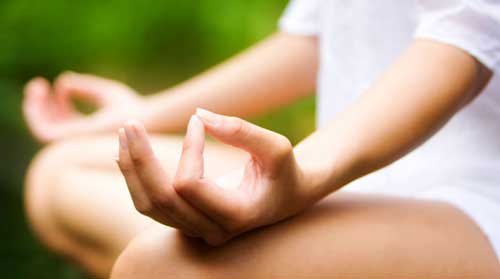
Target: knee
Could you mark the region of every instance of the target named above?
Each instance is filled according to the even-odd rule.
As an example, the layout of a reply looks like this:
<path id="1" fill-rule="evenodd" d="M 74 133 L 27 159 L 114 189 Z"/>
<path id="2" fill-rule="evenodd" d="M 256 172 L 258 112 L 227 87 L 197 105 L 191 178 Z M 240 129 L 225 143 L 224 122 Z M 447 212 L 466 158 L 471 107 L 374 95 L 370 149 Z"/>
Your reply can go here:
<path id="1" fill-rule="evenodd" d="M 85 141 L 79 140 L 67 140 L 54 143 L 47 146 L 37 153 L 34 157 L 29 166 L 25 177 L 24 194 L 24 201 L 26 212 L 30 222 L 37 231 L 38 219 L 42 217 L 43 213 L 50 209 L 52 202 L 53 193 L 57 190 L 57 185 L 62 173 L 67 170 L 78 164 L 78 150 L 86 149 Z"/>
<path id="2" fill-rule="evenodd" d="M 206 261 L 206 257 L 200 255 L 204 249 L 204 244 L 193 239 L 186 238 L 179 233 L 163 226 L 155 225 L 136 237 L 123 252 L 115 263 L 112 272 L 111 279 L 132 279 L 147 278 L 151 279 L 184 278 L 217 278 L 216 274 L 210 268 Z"/>
<path id="3" fill-rule="evenodd" d="M 145 237 L 145 233 L 143 233 L 130 242 L 126 249 L 123 251 L 114 264 L 111 274 L 111 279 L 121 279 L 144 278 L 152 278 L 150 274 L 146 274 L 149 276 L 145 276 L 146 273 L 150 273 L 151 271 L 149 267 L 148 259 L 155 259 L 150 255 L 154 252 L 149 249 L 151 245 L 149 240 Z"/>
<path id="4" fill-rule="evenodd" d="M 31 162 L 26 173 L 24 191 L 24 201 L 27 215 L 31 222 L 33 219 L 37 219 L 39 210 L 46 210 L 45 206 L 40 205 L 46 203 L 45 199 L 48 195 L 47 193 L 51 184 L 50 181 L 54 175 L 55 167 L 58 163 L 58 159 L 61 149 L 57 143 L 46 147 L 37 153 Z"/>
<path id="5" fill-rule="evenodd" d="M 24 202 L 25 210 L 30 226 L 37 236 L 46 244 L 57 250 L 57 241 L 52 241 L 51 236 L 54 232 L 54 221 L 52 212 L 53 204 L 52 198 L 56 181 L 61 168 L 65 164 L 64 159 L 64 155 L 68 145 L 61 143 L 55 143 L 44 148 L 37 154 L 31 162 L 25 177 L 24 196 Z"/>

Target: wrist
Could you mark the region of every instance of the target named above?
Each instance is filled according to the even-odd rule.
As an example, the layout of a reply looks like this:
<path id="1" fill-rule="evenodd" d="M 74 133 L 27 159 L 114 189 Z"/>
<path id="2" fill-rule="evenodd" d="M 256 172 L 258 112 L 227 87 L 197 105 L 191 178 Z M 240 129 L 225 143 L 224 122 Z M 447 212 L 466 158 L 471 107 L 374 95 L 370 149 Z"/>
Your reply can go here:
<path id="1" fill-rule="evenodd" d="M 163 94 L 170 94 L 165 92 L 166 93 L 160 93 L 144 96 L 142 98 L 140 106 L 140 115 L 138 120 L 140 120 L 148 131 L 153 133 L 164 132 L 168 132 L 180 130 L 180 128 L 175 126 L 177 121 L 177 117 L 173 117 L 172 113 L 179 111 L 171 106 L 171 102 L 168 97 Z"/>
<path id="2" fill-rule="evenodd" d="M 301 183 L 303 189 L 302 191 L 310 203 L 315 203 L 331 193 L 341 188 L 356 178 L 356 171 L 354 171 L 352 160 L 344 160 L 339 156 L 332 155 L 326 158 L 324 153 L 318 154 L 315 152 L 307 152 L 305 149 L 295 148 L 296 159 L 300 170 Z"/>
<path id="3" fill-rule="evenodd" d="M 304 162 L 299 160 L 300 178 L 300 183 L 301 187 L 300 191 L 300 195 L 303 196 L 306 204 L 313 204 L 320 200 L 327 195 L 330 191 L 326 189 L 331 188 L 332 184 L 327 172 L 316 166 L 312 166 Z"/>
<path id="4" fill-rule="evenodd" d="M 139 120 L 143 121 L 144 125 L 148 131 L 155 132 L 179 132 L 185 130 L 189 119 L 194 114 L 196 106 L 192 102 L 190 99 L 186 99 L 184 92 L 173 90 L 169 90 L 159 93 L 144 97 L 143 102 L 141 116 Z"/>

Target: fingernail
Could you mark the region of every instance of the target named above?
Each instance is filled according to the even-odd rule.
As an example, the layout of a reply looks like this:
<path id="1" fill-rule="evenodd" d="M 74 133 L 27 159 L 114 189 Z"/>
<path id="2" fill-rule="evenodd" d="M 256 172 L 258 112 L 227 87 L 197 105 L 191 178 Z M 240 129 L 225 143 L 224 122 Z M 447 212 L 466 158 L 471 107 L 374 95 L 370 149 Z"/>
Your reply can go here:
<path id="1" fill-rule="evenodd" d="M 120 149 L 125 150 L 127 149 L 127 145 L 128 145 L 127 141 L 127 137 L 126 137 L 124 128 L 120 128 L 118 132 L 119 136 L 119 143 Z"/>
<path id="2" fill-rule="evenodd" d="M 190 121 L 191 124 L 192 122 L 192 125 L 203 125 L 203 124 L 200 119 L 200 117 L 195 114 L 196 115 L 192 115 Z"/>
<path id="3" fill-rule="evenodd" d="M 203 122 L 201 122 L 201 121 L 197 115 L 192 115 L 188 123 L 187 132 L 186 130 L 186 135 L 187 135 L 191 134 L 193 129 L 197 126 L 202 126 L 203 128 Z"/>
<path id="4" fill-rule="evenodd" d="M 205 110 L 201 108 L 197 108 L 196 111 L 196 115 L 204 122 L 213 126 L 218 124 L 219 122 L 219 117 L 218 115 L 207 110 Z"/>

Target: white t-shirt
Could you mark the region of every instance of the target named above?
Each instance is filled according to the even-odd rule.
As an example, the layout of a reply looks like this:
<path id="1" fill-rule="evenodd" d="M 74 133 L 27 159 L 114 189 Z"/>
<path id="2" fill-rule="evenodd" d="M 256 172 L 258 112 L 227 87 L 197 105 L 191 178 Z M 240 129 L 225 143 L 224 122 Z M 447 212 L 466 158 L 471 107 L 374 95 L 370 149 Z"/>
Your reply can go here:
<path id="1" fill-rule="evenodd" d="M 322 127 L 329 122 L 341 111 L 356 100 L 411 43 L 415 37 L 431 39 L 463 49 L 492 70 L 500 71 L 500 0 L 379 0 L 375 1 L 361 0 L 292 0 L 287 8 L 279 24 L 282 31 L 295 34 L 319 36 L 320 48 L 320 66 L 317 87 L 318 94 L 317 111 L 318 126 Z M 500 77 L 495 75 L 485 90 L 470 104 L 459 112 L 435 135 L 420 147 L 388 167 L 351 183 L 347 188 L 356 191 L 380 193 L 411 197 L 427 196 L 449 201 L 460 207 L 477 221 L 492 241 L 496 251 L 500 256 Z"/>

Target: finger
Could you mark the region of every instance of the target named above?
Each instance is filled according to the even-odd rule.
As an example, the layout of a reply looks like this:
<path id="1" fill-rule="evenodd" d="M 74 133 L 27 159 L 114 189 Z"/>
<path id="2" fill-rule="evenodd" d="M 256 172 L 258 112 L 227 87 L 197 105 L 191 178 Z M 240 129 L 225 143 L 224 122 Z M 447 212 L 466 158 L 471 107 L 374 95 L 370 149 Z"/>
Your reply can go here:
<path id="1" fill-rule="evenodd" d="M 161 166 L 156 157 L 149 141 L 148 136 L 142 124 L 136 121 L 127 121 L 124 126 L 131 161 L 138 175 L 143 183 L 145 191 L 152 195 L 161 195 L 170 188 L 171 180 Z"/>
<path id="2" fill-rule="evenodd" d="M 137 175 L 129 155 L 127 139 L 123 127 L 118 131 L 119 137 L 119 158 L 117 162 L 120 170 L 124 177 L 135 207 L 139 212 L 147 216 L 152 215 L 152 206 L 147 195 L 144 190 L 140 180 Z M 179 229 L 192 237 L 199 236 L 183 226 L 171 218 L 163 216 L 161 219 L 162 223 L 168 226 Z M 157 219 L 161 217 L 156 216 Z"/>
<path id="3" fill-rule="evenodd" d="M 186 181 L 187 180 L 196 180 L 202 178 L 204 171 L 203 151 L 205 139 L 204 128 L 203 124 L 197 116 L 193 115 L 190 120 L 188 126 L 185 138 L 184 139 L 182 151 L 176 174 L 176 180 Z"/>
<path id="4" fill-rule="evenodd" d="M 42 78 L 36 78 L 27 83 L 24 91 L 23 108 L 23 113 L 30 130 L 37 139 L 43 142 L 48 142 L 54 140 L 77 135 L 99 132 L 103 132 L 118 128 L 119 121 L 112 115 L 107 114 L 104 112 L 97 112 L 88 116 L 84 116 L 76 112 L 71 115 L 55 101 L 55 97 L 51 94 L 51 88 L 49 82 Z"/>
<path id="5" fill-rule="evenodd" d="M 35 78 L 28 82 L 25 87 L 24 92 L 23 107 L 23 111 L 25 116 L 29 122 L 28 124 L 31 124 L 31 121 L 38 118 L 42 116 L 41 113 L 40 108 L 47 106 L 50 87 L 48 83 L 45 79 L 41 78 Z"/>
<path id="6" fill-rule="evenodd" d="M 109 94 L 117 90 L 117 87 L 121 86 L 112 81 L 99 77 L 93 75 L 70 72 L 65 72 L 56 79 L 55 86 L 55 92 L 58 102 L 67 108 L 72 108 L 71 101 L 70 102 L 71 97 L 77 97 L 97 105 L 102 105 L 105 101 L 105 94 Z"/>
<path id="7" fill-rule="evenodd" d="M 237 193 L 223 190 L 208 180 L 201 180 L 203 176 L 203 152 L 205 139 L 204 128 L 203 124 L 196 115 L 193 115 L 189 122 L 185 138 L 184 139 L 182 152 L 174 183 L 174 187 L 178 194 L 186 200 L 189 204 L 203 212 L 218 223 L 225 227 L 229 222 L 233 220 L 237 210 L 238 204 L 234 202 L 236 198 Z"/>
<path id="8" fill-rule="evenodd" d="M 47 80 L 40 78 L 35 78 L 28 82 L 24 89 L 23 112 L 27 123 L 34 136 L 43 141 L 49 141 L 52 139 L 54 131 L 48 123 L 53 122 L 53 112 L 51 112 L 53 106 L 50 94 L 50 85 Z"/>
<path id="9" fill-rule="evenodd" d="M 204 213 L 212 220 L 219 224 L 230 234 L 235 234 L 244 231 L 244 227 L 249 223 L 244 219 L 247 215 L 248 203 L 249 201 L 244 197 L 242 192 L 234 189 L 224 189 L 212 181 L 207 179 L 201 179 L 197 184 L 176 184 L 176 192 L 189 203 Z"/>
<path id="10" fill-rule="evenodd" d="M 66 81 L 69 71 L 59 75 L 54 82 L 54 90 L 55 100 L 60 109 L 65 115 L 80 114 L 74 107 L 71 101 L 70 94 L 67 92 L 69 88 L 65 85 L 69 82 Z"/>
<path id="11" fill-rule="evenodd" d="M 125 130 L 128 142 L 129 153 L 135 169 L 140 180 L 152 203 L 154 208 L 158 208 L 181 224 L 203 237 L 208 243 L 217 243 L 221 241 L 221 237 L 224 235 L 221 229 L 204 215 L 195 209 L 180 197 L 170 185 L 168 179 L 159 162 L 153 152 L 147 137 L 144 127 L 139 122 L 128 122 L 125 126 Z"/>
<path id="12" fill-rule="evenodd" d="M 103 106 L 108 104 L 109 100 L 114 93 L 122 90 L 124 86 L 116 82 L 99 77 L 87 74 L 82 74 L 71 72 L 65 72 L 58 77 L 54 86 L 56 103 L 67 116 L 71 116 L 71 121 L 67 121 L 64 125 L 59 125 L 61 130 L 66 134 L 71 135 L 83 134 L 95 132 L 103 132 L 118 128 L 119 119 L 117 119 L 117 115 L 104 111 L 97 111 L 89 115 L 84 115 L 77 110 L 73 105 L 71 101 L 73 97 L 79 98 L 92 104 L 98 106 Z"/>
<path id="13" fill-rule="evenodd" d="M 198 108 L 196 113 L 203 123 L 208 133 L 221 141 L 245 150 L 261 163 L 268 166 L 272 166 L 276 164 L 276 160 L 279 160 L 291 152 L 292 146 L 290 142 L 286 137 L 274 132 L 255 125 L 236 117 L 230 117 L 217 114 Z"/>
<path id="14" fill-rule="evenodd" d="M 147 213 L 151 205 L 147 196 L 137 175 L 132 162 L 129 155 L 127 139 L 123 128 L 120 128 L 118 132 L 119 142 L 119 156 L 118 165 L 126 181 L 127 186 L 133 200 L 136 208 L 139 212 L 143 213 Z"/>

